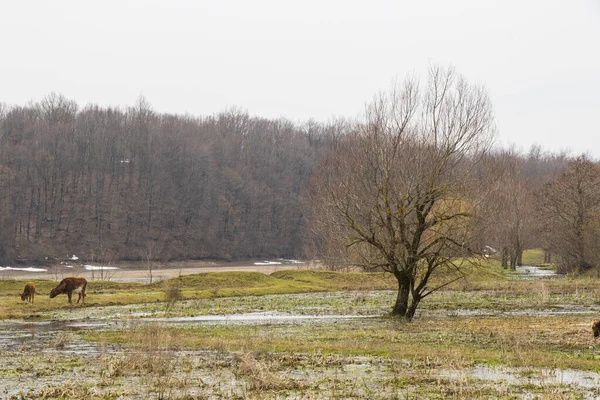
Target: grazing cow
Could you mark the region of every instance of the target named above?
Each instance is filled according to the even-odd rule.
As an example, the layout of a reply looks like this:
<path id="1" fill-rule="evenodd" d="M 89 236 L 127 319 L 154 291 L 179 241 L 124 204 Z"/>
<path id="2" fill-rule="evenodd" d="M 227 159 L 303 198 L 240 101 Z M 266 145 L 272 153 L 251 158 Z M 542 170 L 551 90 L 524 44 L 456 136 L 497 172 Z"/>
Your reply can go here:
<path id="1" fill-rule="evenodd" d="M 81 299 L 83 304 L 85 300 L 85 293 L 87 282 L 84 278 L 69 277 L 62 280 L 58 286 L 51 290 L 50 294 L 50 298 L 53 298 L 60 294 L 67 294 L 69 303 L 72 303 L 71 299 L 73 291 L 79 294 L 77 302 L 78 304 Z"/>
<path id="2" fill-rule="evenodd" d="M 33 282 L 29 282 L 25 284 L 24 291 L 21 295 L 21 298 L 24 302 L 26 300 L 29 302 L 33 304 L 34 302 L 35 289 L 35 285 Z"/>
<path id="3" fill-rule="evenodd" d="M 598 320 L 593 322 L 592 327 L 594 337 L 596 337 L 600 336 L 600 320 Z"/>

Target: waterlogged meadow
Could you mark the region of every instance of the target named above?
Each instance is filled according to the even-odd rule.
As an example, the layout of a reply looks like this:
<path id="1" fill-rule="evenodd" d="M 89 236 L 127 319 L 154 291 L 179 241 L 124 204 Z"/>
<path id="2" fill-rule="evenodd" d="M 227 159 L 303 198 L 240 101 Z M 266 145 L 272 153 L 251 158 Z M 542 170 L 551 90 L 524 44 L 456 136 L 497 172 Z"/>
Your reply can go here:
<path id="1" fill-rule="evenodd" d="M 351 399 L 506 398 L 584 399 L 600 397 L 600 349 L 590 330 L 593 319 L 600 319 L 600 281 L 596 278 L 545 277 L 526 280 L 528 272 L 513 276 L 492 265 L 474 272 L 469 278 L 425 300 L 411 324 L 386 316 L 395 298 L 393 278 L 378 274 L 313 271 L 282 271 L 269 275 L 246 273 L 200 274 L 148 285 L 90 281 L 85 305 L 66 305 L 66 298 L 47 299 L 43 292 L 52 286 L 52 282 L 39 282 L 41 293 L 33 306 L 16 297 L 24 282 L 2 280 L 0 306 L 0 398 L 15 399 L 301 399 Z"/>

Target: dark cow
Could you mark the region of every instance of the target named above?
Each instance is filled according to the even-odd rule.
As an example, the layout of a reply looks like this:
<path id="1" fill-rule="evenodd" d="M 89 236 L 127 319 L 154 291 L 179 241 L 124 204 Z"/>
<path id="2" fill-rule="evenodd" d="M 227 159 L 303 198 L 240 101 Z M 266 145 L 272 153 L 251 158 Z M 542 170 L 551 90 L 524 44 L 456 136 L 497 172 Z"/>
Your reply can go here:
<path id="1" fill-rule="evenodd" d="M 33 304 L 34 302 L 35 289 L 35 285 L 33 282 L 29 282 L 25 284 L 24 291 L 21 295 L 21 298 L 24 302 L 26 300 L 29 302 Z"/>
<path id="2" fill-rule="evenodd" d="M 593 322 L 592 327 L 594 337 L 598 337 L 600 334 L 600 320 L 598 320 Z"/>
<path id="3" fill-rule="evenodd" d="M 86 285 L 87 287 L 87 281 L 83 278 L 69 277 L 62 280 L 58 286 L 53 289 L 50 293 L 50 298 L 53 298 L 60 294 L 67 294 L 69 303 L 72 303 L 71 299 L 73 291 L 79 294 L 77 302 L 78 304 L 81 299 L 84 304 Z"/>

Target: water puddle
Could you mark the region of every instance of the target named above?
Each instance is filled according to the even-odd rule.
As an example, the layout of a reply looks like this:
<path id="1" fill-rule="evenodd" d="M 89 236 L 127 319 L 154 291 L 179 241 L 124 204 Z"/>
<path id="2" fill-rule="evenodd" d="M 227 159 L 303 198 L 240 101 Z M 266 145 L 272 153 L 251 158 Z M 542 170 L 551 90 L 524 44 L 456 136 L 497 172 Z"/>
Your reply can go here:
<path id="1" fill-rule="evenodd" d="M 157 318 L 144 318 L 144 321 L 179 323 L 202 322 L 221 322 L 225 323 L 232 322 L 238 322 L 242 323 L 247 322 L 265 322 L 267 323 L 281 321 L 332 321 L 381 317 L 381 315 L 292 315 L 273 312 L 258 312 L 254 313 L 239 314 L 225 315 L 206 315 L 189 317 Z"/>
<path id="2" fill-rule="evenodd" d="M 31 267 L 12 267 L 8 266 L 4 267 L 0 266 L 0 271 L 16 271 L 35 272 L 47 272 L 47 269 Z"/>
<path id="3" fill-rule="evenodd" d="M 97 271 L 112 270 L 116 270 L 120 269 L 120 268 L 112 266 L 103 266 L 87 265 L 83 265 L 84 269 L 90 271 Z"/>
<path id="4" fill-rule="evenodd" d="M 505 382 L 511 385 L 534 385 L 538 386 L 549 385 L 559 385 L 576 386 L 588 389 L 594 389 L 600 387 L 600 374 L 595 372 L 567 369 L 537 369 L 515 368 L 501 368 L 485 366 L 482 365 L 469 369 L 458 371 L 447 370 L 438 372 L 440 377 L 456 380 L 461 379 L 474 379 L 497 383 Z"/>
<path id="5" fill-rule="evenodd" d="M 555 271 L 538 267 L 532 266 L 518 266 L 514 273 L 509 274 L 509 276 L 515 277 L 519 279 L 527 279 L 525 280 L 531 279 L 550 278 L 558 276 Z"/>
<path id="6" fill-rule="evenodd" d="M 512 316 L 516 317 L 523 316 L 544 317 L 568 315 L 596 315 L 600 313 L 600 309 L 597 305 L 585 306 L 584 305 L 578 306 L 548 306 L 540 305 L 540 308 L 525 308 L 518 310 L 507 310 L 490 308 L 445 310 L 446 309 L 436 310 L 423 310 L 419 312 L 418 317 L 452 318 L 465 317 L 505 317 Z"/>
<path id="7" fill-rule="evenodd" d="M 0 324 L 0 347 L 6 348 L 12 346 L 20 346 L 27 342 L 31 344 L 38 343 L 41 348 L 44 343 L 44 338 L 51 339 L 58 333 L 63 332 L 73 332 L 85 330 L 105 329 L 113 323 L 106 321 L 55 321 L 33 322 L 11 321 L 2 321 Z"/>
<path id="8" fill-rule="evenodd" d="M 317 321 L 327 323 L 335 323 L 339 321 L 380 317 L 379 315 L 358 316 L 354 315 L 293 315 L 269 312 L 259 312 L 255 313 L 224 315 L 207 315 L 187 317 L 126 318 L 120 319 L 93 319 L 34 322 L 12 321 L 0 321 L 0 347 L 20 346 L 27 342 L 32 344 L 34 338 L 42 347 L 42 341 L 38 340 L 44 337 L 48 338 L 62 332 L 69 332 L 97 330 L 117 329 L 131 323 L 143 323 L 152 322 L 168 324 L 204 324 L 227 324 L 231 323 L 248 324 L 266 324 L 299 322 L 310 323 Z"/>

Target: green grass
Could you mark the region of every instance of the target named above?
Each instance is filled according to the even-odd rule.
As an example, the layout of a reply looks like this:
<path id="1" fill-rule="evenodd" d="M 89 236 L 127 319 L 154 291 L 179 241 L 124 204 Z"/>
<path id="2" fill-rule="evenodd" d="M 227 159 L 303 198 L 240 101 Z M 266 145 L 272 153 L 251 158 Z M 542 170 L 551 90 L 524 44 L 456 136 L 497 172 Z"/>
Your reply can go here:
<path id="1" fill-rule="evenodd" d="M 600 350 L 595 346 L 586 316 L 563 316 L 541 317 L 530 316 L 521 318 L 507 317 L 473 317 L 434 319 L 428 318 L 408 323 L 389 318 L 381 318 L 345 321 L 339 321 L 335 326 L 330 323 L 313 324 L 251 325 L 203 325 L 191 327 L 166 327 L 174 347 L 190 349 L 209 349 L 221 351 L 253 351 L 273 353 L 332 354 L 351 356 L 387 357 L 397 360 L 411 360 L 418 363 L 427 362 L 439 366 L 448 366 L 458 362 L 465 365 L 486 364 L 514 367 L 565 368 L 600 371 Z M 131 334 L 126 331 L 106 331 L 102 332 L 87 332 L 82 334 L 88 341 L 125 344 L 131 342 Z"/>
<path id="2" fill-rule="evenodd" d="M 184 289 L 195 289 L 212 291 L 217 290 L 231 290 L 239 291 L 256 290 L 261 291 L 265 294 L 347 290 L 388 289 L 395 287 L 395 281 L 392 275 L 381 273 L 337 272 L 325 271 L 290 270 L 275 272 L 269 275 L 256 272 L 226 272 L 194 274 L 170 279 L 166 282 Z M 163 283 L 157 283 L 149 286 L 160 287 Z"/>
<path id="3" fill-rule="evenodd" d="M 392 275 L 379 272 L 341 272 L 306 270 L 288 270 L 273 273 L 269 275 L 255 272 L 221 272 L 187 275 L 170 279 L 166 281 L 149 284 L 97 281 L 88 281 L 85 307 L 98 307 L 110 305 L 124 305 L 161 302 L 165 300 L 165 287 L 178 287 L 184 300 L 237 297 L 242 296 L 260 296 L 278 294 L 379 290 L 397 290 L 397 282 Z M 44 314 L 57 310 L 79 307 L 84 305 L 68 305 L 64 295 L 49 300 L 48 293 L 58 282 L 49 280 L 35 280 L 37 291 L 34 305 L 21 301 L 19 296 L 26 282 L 25 280 L 0 280 L 0 319 L 13 318 L 43 318 Z M 489 260 L 484 266 L 466 265 L 467 278 L 456 282 L 449 286 L 446 290 L 501 290 L 507 278 L 506 273 L 495 260 Z M 443 282 L 434 276 L 429 283 L 433 286 Z M 574 285 L 586 285 L 581 282 Z M 522 283 L 516 283 L 517 288 Z"/>
<path id="4" fill-rule="evenodd" d="M 541 249 L 528 249 L 523 252 L 522 261 L 523 265 L 534 266 L 539 266 L 544 264 L 544 258 L 545 252 Z"/>
<path id="5" fill-rule="evenodd" d="M 115 293 L 125 291 L 136 290 L 149 285 L 119 282 L 103 281 L 88 281 L 87 291 L 97 293 Z M 4 280 L 0 280 L 0 296 L 16 296 L 21 294 L 26 283 L 31 280 L 19 280 L 8 279 Z M 36 287 L 36 295 L 43 296 L 48 296 L 52 288 L 56 287 L 59 282 L 51 280 L 34 280 Z"/>
<path id="6" fill-rule="evenodd" d="M 178 287 L 181 291 L 184 299 L 205 299 L 223 297 L 248 296 L 259 296 L 275 294 L 322 292 L 331 292 L 345 290 L 374 290 L 393 289 L 397 286 L 392 276 L 381 273 L 355 273 L 320 271 L 282 271 L 270 275 L 254 272 L 225 272 L 196 274 L 173 278 L 163 282 L 147 284 L 95 281 L 89 281 L 87 286 L 86 307 L 164 302 L 165 286 Z M 83 305 L 68 305 L 66 296 L 62 295 L 50 300 L 48 295 L 51 289 L 56 286 L 57 282 L 48 280 L 36 280 L 36 293 L 34 305 L 21 301 L 19 296 L 23 290 L 26 280 L 1 280 L 0 285 L 0 319 L 40 317 L 44 313 L 69 307 L 82 307 Z"/>
<path id="7" fill-rule="evenodd" d="M 502 368 L 516 368 L 515 372 L 540 377 L 543 370 L 570 369 L 600 372 L 600 347 L 592 336 L 590 326 L 600 305 L 600 279 L 591 276 L 535 281 L 515 280 L 493 260 L 484 266 L 469 266 L 469 277 L 424 300 L 413 323 L 387 317 L 291 322 L 195 324 L 149 322 L 142 319 L 106 326 L 102 330 L 71 332 L 66 336 L 73 344 L 95 342 L 100 352 L 73 353 L 68 360 L 63 353 L 12 348 L 4 353 L 4 364 L 0 363 L 0 373 L 11 378 L 29 376 L 38 388 L 29 398 L 61 398 L 128 398 L 121 393 L 145 393 L 137 397 L 151 398 L 161 386 L 173 389 L 172 398 L 187 398 L 175 390 L 190 390 L 190 398 L 409 398 L 522 398 L 525 394 L 538 398 L 589 398 L 589 388 L 562 386 L 562 382 L 518 384 L 471 377 L 473 368 L 483 365 Z M 34 307 L 17 298 L 25 281 L 0 281 L 0 316 L 66 319 L 102 318 L 147 313 L 155 317 L 247 313 L 261 311 L 306 315 L 327 314 L 384 315 L 393 304 L 396 282 L 392 276 L 379 273 L 355 273 L 298 270 L 277 272 L 270 275 L 240 272 L 206 273 L 175 278 L 163 283 L 141 284 L 90 281 L 86 306 L 67 306 L 65 295 L 52 300 L 42 295 Z M 185 300 L 176 302 L 167 312 L 163 303 L 166 286 L 179 288 Z M 45 340 L 51 348 L 56 335 L 38 334 L 23 343 L 33 349 Z M 49 291 L 57 282 L 39 281 L 40 292 Z M 442 374 L 451 371 L 462 377 L 450 379 Z M 70 385 L 75 374 L 78 378 L 77 385 Z M 118 308 L 103 307 L 115 304 L 126 305 Z M 204 397 L 195 397 L 200 389 Z"/>

